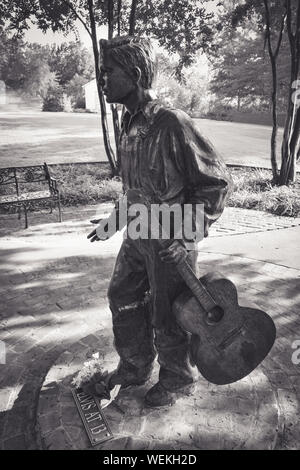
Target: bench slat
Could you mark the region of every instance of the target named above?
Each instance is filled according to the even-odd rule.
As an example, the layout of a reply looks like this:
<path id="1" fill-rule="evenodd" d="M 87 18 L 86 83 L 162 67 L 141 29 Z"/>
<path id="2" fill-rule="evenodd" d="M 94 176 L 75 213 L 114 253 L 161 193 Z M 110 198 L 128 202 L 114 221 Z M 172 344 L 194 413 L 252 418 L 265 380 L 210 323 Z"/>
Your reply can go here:
<path id="1" fill-rule="evenodd" d="M 44 191 L 39 191 L 28 193 L 23 193 L 19 196 L 10 194 L 0 196 L 0 204 L 18 202 L 31 200 L 48 198 L 52 197 L 50 190 L 46 190 Z"/>

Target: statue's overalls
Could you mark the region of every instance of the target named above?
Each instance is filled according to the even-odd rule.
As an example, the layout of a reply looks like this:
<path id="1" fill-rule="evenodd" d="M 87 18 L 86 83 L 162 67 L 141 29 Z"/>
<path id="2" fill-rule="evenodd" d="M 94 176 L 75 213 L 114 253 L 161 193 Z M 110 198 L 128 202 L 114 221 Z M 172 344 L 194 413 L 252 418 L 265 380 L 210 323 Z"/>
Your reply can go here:
<path id="1" fill-rule="evenodd" d="M 139 189 L 144 195 L 157 202 L 170 204 L 199 203 L 204 204 L 205 214 L 204 235 L 207 236 L 209 227 L 222 213 L 230 179 L 225 165 L 216 154 L 208 142 L 201 136 L 192 120 L 183 112 L 162 107 L 157 101 L 149 101 L 133 116 L 126 112 L 123 119 L 120 141 L 121 170 L 124 192 L 130 189 Z M 113 321 L 113 329 L 116 349 L 120 357 L 122 367 L 134 370 L 138 376 L 145 376 L 149 373 L 157 351 L 160 368 L 159 382 L 167 389 L 172 391 L 192 380 L 192 372 L 189 361 L 189 336 L 176 323 L 172 313 L 172 303 L 183 288 L 184 284 L 174 265 L 162 262 L 158 253 L 161 248 L 157 240 L 132 240 L 128 238 L 124 240 L 117 259 L 109 288 L 108 295 Z M 197 252 L 189 247 L 188 261 L 195 271 Z"/>

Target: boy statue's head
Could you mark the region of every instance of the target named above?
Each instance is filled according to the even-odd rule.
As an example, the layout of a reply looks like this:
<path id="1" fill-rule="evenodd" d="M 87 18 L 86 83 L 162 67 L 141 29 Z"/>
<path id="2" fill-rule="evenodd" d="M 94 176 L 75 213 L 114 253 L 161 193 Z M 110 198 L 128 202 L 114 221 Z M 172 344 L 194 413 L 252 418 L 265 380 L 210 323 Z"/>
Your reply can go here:
<path id="1" fill-rule="evenodd" d="M 138 90 L 147 90 L 151 88 L 155 73 L 155 54 L 150 40 L 138 37 L 124 36 L 126 37 L 117 37 L 110 40 L 100 40 L 100 70 L 104 94 L 106 95 L 107 102 L 112 103 L 125 103 L 128 96 Z"/>

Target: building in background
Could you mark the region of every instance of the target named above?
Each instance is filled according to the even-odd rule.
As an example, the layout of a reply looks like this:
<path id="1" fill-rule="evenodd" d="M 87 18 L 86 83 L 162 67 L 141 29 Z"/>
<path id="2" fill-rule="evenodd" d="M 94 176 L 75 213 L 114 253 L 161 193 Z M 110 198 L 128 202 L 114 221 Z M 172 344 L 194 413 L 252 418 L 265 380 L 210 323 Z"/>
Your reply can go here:
<path id="1" fill-rule="evenodd" d="M 97 89 L 96 80 L 97 79 L 94 79 L 83 85 L 85 96 L 85 108 L 90 111 L 93 112 L 100 112 L 100 107 Z"/>
<path id="2" fill-rule="evenodd" d="M 97 113 L 100 113 L 100 107 L 98 94 L 96 82 L 96 79 L 94 79 L 83 85 L 85 97 L 85 106 L 86 110 Z M 111 114 L 110 106 L 106 107 L 107 114 Z"/>

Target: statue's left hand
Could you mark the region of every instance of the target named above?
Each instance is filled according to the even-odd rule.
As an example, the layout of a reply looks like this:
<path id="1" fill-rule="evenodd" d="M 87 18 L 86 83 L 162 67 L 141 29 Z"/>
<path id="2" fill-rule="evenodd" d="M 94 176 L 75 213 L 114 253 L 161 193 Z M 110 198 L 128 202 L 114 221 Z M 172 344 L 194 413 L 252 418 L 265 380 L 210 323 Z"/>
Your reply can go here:
<path id="1" fill-rule="evenodd" d="M 170 246 L 168 248 L 160 250 L 159 253 L 160 257 L 163 262 L 170 263 L 178 264 L 180 262 L 186 259 L 188 253 L 184 246 L 180 244 L 178 240 L 174 240 Z"/>

